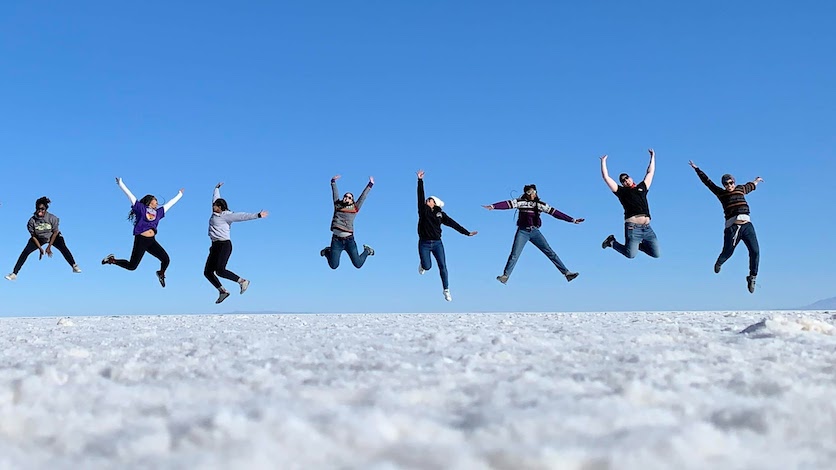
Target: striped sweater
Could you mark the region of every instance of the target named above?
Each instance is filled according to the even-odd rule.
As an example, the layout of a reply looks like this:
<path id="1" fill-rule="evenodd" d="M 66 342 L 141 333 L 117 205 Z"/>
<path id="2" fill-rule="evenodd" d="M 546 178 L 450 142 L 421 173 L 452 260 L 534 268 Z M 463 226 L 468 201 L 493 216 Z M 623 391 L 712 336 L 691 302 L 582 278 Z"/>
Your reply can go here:
<path id="1" fill-rule="evenodd" d="M 736 217 L 740 215 L 750 215 L 750 209 L 744 195 L 756 189 L 756 183 L 750 182 L 741 185 L 737 185 L 734 190 L 729 191 L 714 184 L 706 174 L 698 168 L 694 169 L 705 186 L 718 198 L 722 205 L 724 212 L 725 219 L 728 220 Z"/>
<path id="2" fill-rule="evenodd" d="M 573 223 L 575 219 L 561 212 L 542 201 L 538 200 L 533 201 L 520 198 L 495 203 L 490 205 L 495 209 L 501 210 L 510 209 L 518 209 L 519 213 L 517 221 L 517 226 L 521 228 L 536 227 L 540 227 L 542 223 L 540 216 L 541 211 L 558 219 Z"/>

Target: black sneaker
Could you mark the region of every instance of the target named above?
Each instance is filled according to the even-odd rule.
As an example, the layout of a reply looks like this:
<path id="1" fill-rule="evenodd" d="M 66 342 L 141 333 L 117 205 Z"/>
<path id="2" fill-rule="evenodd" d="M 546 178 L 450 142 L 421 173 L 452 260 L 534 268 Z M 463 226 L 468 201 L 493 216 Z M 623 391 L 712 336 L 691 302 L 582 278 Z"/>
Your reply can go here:
<path id="1" fill-rule="evenodd" d="M 230 296 L 229 292 L 225 291 L 219 293 L 219 296 L 215 303 L 218 304 L 219 304 L 225 300 L 226 298 Z"/>
<path id="2" fill-rule="evenodd" d="M 756 281 L 756 276 L 747 276 L 746 278 L 747 282 L 747 286 L 750 293 L 754 293 L 755 289 Z"/>
<path id="3" fill-rule="evenodd" d="M 374 256 L 375 252 L 374 253 L 374 249 L 367 245 L 363 245 L 364 249 L 368 251 L 368 256 Z"/>
<path id="4" fill-rule="evenodd" d="M 615 240 L 615 236 L 611 234 L 604 240 L 602 244 L 602 248 L 605 249 L 611 247 L 612 247 L 613 243 Z"/>
<path id="5" fill-rule="evenodd" d="M 567 282 L 571 282 L 573 280 L 578 277 L 579 273 L 575 272 L 570 272 L 564 275 L 566 276 Z"/>
<path id="6" fill-rule="evenodd" d="M 714 267 L 714 271 L 715 273 L 719 273 L 721 270 L 721 264 L 717 263 L 715 263 Z"/>
<path id="7" fill-rule="evenodd" d="M 162 271 L 157 271 L 156 273 L 159 281 L 160 283 L 163 288 L 166 286 L 165 281 L 165 273 Z"/>
<path id="8" fill-rule="evenodd" d="M 327 248 L 323 248 L 320 252 L 320 256 L 325 257 L 330 250 L 330 247 L 325 247 Z"/>
<path id="9" fill-rule="evenodd" d="M 113 254 L 108 254 L 107 256 L 102 259 L 101 264 L 104 265 L 109 264 L 113 264 L 113 263 L 115 259 L 115 255 Z"/>

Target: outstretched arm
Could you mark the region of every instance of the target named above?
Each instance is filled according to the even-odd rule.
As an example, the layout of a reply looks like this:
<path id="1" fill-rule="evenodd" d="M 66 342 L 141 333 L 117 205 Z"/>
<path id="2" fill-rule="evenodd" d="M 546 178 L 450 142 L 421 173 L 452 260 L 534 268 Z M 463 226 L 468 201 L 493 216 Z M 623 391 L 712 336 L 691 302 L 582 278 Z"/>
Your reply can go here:
<path id="1" fill-rule="evenodd" d="M 129 199 L 132 205 L 135 204 L 135 203 L 137 199 L 127 187 L 124 183 L 121 178 L 117 177 L 116 176 L 116 181 L 119 186 Z"/>
<path id="2" fill-rule="evenodd" d="M 601 173 L 604 180 L 607 185 L 612 192 L 617 192 L 618 186 L 616 182 L 609 176 L 607 166 L 607 162 L 608 155 L 604 155 L 600 157 L 601 163 Z"/>
<path id="3" fill-rule="evenodd" d="M 355 202 L 355 208 L 359 211 L 374 184 L 374 178 L 370 176 L 369 181 L 359 197 Z"/>
<path id="4" fill-rule="evenodd" d="M 644 179 L 645 186 L 649 189 L 652 183 L 653 178 L 655 174 L 655 152 L 652 148 L 648 150 L 650 157 L 650 161 L 648 166 L 646 175 Z"/>
<path id="5" fill-rule="evenodd" d="M 179 201 L 183 194 L 184 189 L 182 188 L 181 188 L 176 196 L 163 205 L 163 207 L 166 213 L 169 211 L 171 207 Z"/>
<path id="6" fill-rule="evenodd" d="M 488 205 L 483 205 L 483 207 L 488 210 L 504 210 L 514 208 L 516 207 L 516 200 L 508 200 L 506 201 L 502 201 L 498 202 Z"/>
<path id="7" fill-rule="evenodd" d="M 763 182 L 762 178 L 758 176 L 753 181 L 749 182 L 742 186 L 744 193 L 747 194 L 752 191 L 754 191 L 759 183 Z"/>
<path id="8" fill-rule="evenodd" d="M 700 179 L 703 183 L 713 194 L 717 195 L 721 194 L 724 190 L 712 182 L 708 176 L 696 165 L 693 161 L 689 160 L 689 164 L 695 171 Z"/>
<path id="9" fill-rule="evenodd" d="M 213 203 L 218 199 L 221 197 L 220 192 L 220 187 L 224 184 L 223 182 L 219 182 L 215 187 L 213 191 L 213 196 L 212 201 Z"/>
<path id="10" fill-rule="evenodd" d="M 471 232 L 463 227 L 450 217 L 444 212 L 442 212 L 442 224 L 446 225 L 454 229 L 460 233 L 467 236 L 473 236 L 479 233 L 475 231 Z"/>
<path id="11" fill-rule="evenodd" d="M 582 223 L 586 219 L 580 218 L 576 219 L 560 211 L 544 202 L 540 202 L 538 205 L 538 209 L 542 212 L 548 213 L 550 215 L 558 219 L 568 222 L 576 224 Z"/>

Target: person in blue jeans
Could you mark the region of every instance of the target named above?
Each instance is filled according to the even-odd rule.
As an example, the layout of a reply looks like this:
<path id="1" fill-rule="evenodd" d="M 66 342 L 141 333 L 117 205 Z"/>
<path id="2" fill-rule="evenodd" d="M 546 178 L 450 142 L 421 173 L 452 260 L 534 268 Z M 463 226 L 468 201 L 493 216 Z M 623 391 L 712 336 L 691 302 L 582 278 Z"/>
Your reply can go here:
<path id="1" fill-rule="evenodd" d="M 347 252 L 353 265 L 358 269 L 363 266 L 368 256 L 374 256 L 374 251 L 369 245 L 363 245 L 364 249 L 363 253 L 359 255 L 354 237 L 354 220 L 374 184 L 374 178 L 369 176 L 369 181 L 359 198 L 355 201 L 353 193 L 347 192 L 340 198 L 336 182 L 341 176 L 336 174 L 331 180 L 332 198 L 334 202 L 334 212 L 331 224 L 332 237 L 330 246 L 322 249 L 319 254 L 326 258 L 331 269 L 338 269 L 340 262 L 340 258 L 343 251 Z"/>
<path id="2" fill-rule="evenodd" d="M 417 185 L 418 221 L 417 227 L 419 238 L 418 248 L 420 261 L 419 274 L 423 274 L 432 268 L 431 254 L 435 258 L 438 266 L 443 288 L 443 295 L 446 301 L 452 301 L 449 285 L 445 253 L 443 243 L 441 239 L 442 231 L 442 225 L 446 225 L 467 236 L 475 236 L 478 232 L 474 231 L 470 232 L 460 225 L 442 210 L 444 202 L 435 196 L 425 197 L 424 184 L 423 185 L 424 170 L 417 171 L 418 181 Z"/>
<path id="3" fill-rule="evenodd" d="M 619 243 L 613 234 L 609 235 L 602 244 L 603 249 L 610 247 L 617 252 L 630 259 L 635 258 L 638 252 L 640 251 L 654 258 L 660 258 L 660 250 L 658 240 L 650 224 L 651 217 L 647 200 L 647 194 L 652 183 L 655 172 L 655 153 L 654 149 L 649 149 L 650 161 L 644 179 L 637 185 L 627 173 L 620 174 L 619 178 L 620 186 L 609 176 L 607 168 L 607 155 L 600 156 L 602 177 L 609 188 L 616 196 L 622 204 L 624 211 L 624 224 L 625 240 L 624 244 Z"/>
<path id="4" fill-rule="evenodd" d="M 544 212 L 558 219 L 575 224 L 583 223 L 583 218 L 576 219 L 561 212 L 542 201 L 538 198 L 536 184 L 524 185 L 522 198 L 498 202 L 483 207 L 489 210 L 519 209 L 519 214 L 517 220 L 517 229 L 511 251 L 502 275 L 496 277 L 502 284 L 506 284 L 527 242 L 531 242 L 547 256 L 568 281 L 575 279 L 580 273 L 569 271 L 541 233 L 539 228 L 542 224 L 540 213 Z"/>

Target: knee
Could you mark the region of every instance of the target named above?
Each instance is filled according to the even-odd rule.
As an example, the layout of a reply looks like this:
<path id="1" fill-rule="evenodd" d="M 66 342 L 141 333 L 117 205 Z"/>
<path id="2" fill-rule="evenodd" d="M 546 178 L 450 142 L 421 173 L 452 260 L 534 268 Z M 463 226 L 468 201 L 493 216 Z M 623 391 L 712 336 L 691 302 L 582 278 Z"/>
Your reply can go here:
<path id="1" fill-rule="evenodd" d="M 630 259 L 634 259 L 635 258 L 637 254 L 636 251 L 632 250 L 631 250 L 627 252 L 625 256 Z"/>

